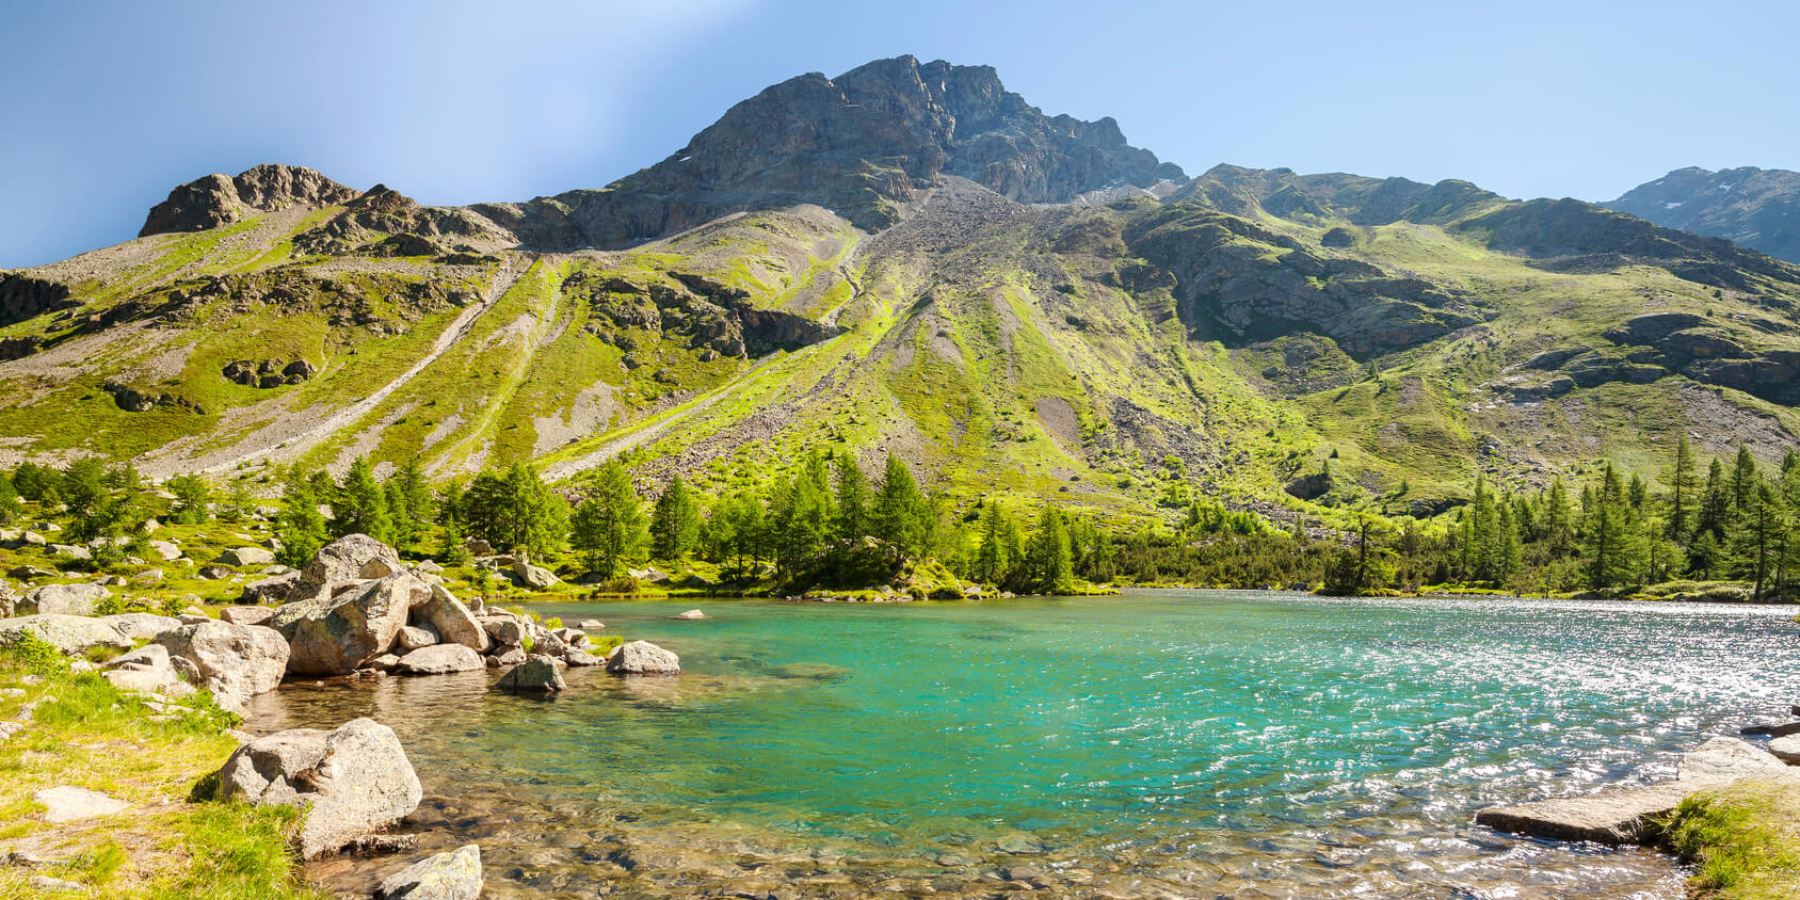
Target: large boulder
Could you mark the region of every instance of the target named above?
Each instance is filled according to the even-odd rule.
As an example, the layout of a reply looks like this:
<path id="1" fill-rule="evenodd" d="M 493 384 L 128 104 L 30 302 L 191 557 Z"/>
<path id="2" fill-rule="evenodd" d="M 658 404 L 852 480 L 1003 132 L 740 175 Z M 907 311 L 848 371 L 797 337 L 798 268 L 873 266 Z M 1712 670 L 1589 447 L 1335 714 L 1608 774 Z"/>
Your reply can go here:
<path id="1" fill-rule="evenodd" d="M 437 633 L 431 628 L 418 626 L 406 626 L 401 629 L 398 636 L 396 646 L 400 651 L 411 651 L 435 645 L 440 643 Z"/>
<path id="2" fill-rule="evenodd" d="M 1769 750 L 1775 757 L 1789 765 L 1800 765 L 1800 735 L 1779 736 L 1768 744 Z"/>
<path id="3" fill-rule="evenodd" d="M 190 662 L 200 683 L 210 690 L 219 706 L 237 710 L 251 697 L 278 688 L 289 661 L 289 643 L 275 630 L 258 626 L 246 626 L 210 620 L 202 623 L 192 624 L 158 636 L 155 642 L 167 648 L 170 656 Z"/>
<path id="4" fill-rule="evenodd" d="M 306 815 L 299 834 L 302 854 L 307 860 L 342 848 L 357 839 L 390 826 L 417 809 L 423 789 L 393 730 L 366 718 L 353 720 L 329 732 L 311 729 L 284 731 L 255 740 L 237 749 L 219 772 L 217 796 L 222 799 L 242 798 L 255 805 L 286 805 L 304 808 Z"/>
<path id="5" fill-rule="evenodd" d="M 288 663 L 290 673 L 328 676 L 350 674 L 393 648 L 401 629 L 406 626 L 411 608 L 430 599 L 432 587 L 412 574 L 397 570 L 374 581 L 347 584 L 334 594 L 328 587 L 320 591 L 304 576 L 294 590 L 304 598 L 290 601 L 279 609 L 269 623 L 287 639 L 292 648 Z M 377 556 L 363 571 L 380 571 L 387 561 Z M 317 558 L 306 570 L 311 574 L 321 563 Z M 341 558 L 330 565 L 343 563 Z"/>
<path id="6" fill-rule="evenodd" d="M 376 893 L 377 900 L 478 900 L 484 887 L 480 850 L 476 844 L 469 844 L 455 850 L 438 854 L 417 862 L 383 880 Z"/>
<path id="7" fill-rule="evenodd" d="M 162 634 L 181 628 L 182 624 L 178 618 L 147 613 L 125 613 L 100 618 L 101 620 L 113 626 L 122 634 L 134 640 L 153 640 Z"/>
<path id="8" fill-rule="evenodd" d="M 1726 786 L 1740 779 L 1755 777 L 1791 777 L 1788 768 L 1784 762 L 1765 750 L 1740 739 L 1727 737 L 1716 737 L 1683 756 L 1678 768 L 1678 781 L 1697 789 L 1712 786 Z"/>
<path id="9" fill-rule="evenodd" d="M 521 586 L 534 590 L 546 590 L 557 584 L 559 580 L 554 574 L 547 569 L 532 565 L 524 559 L 515 560 L 512 571 L 515 581 Z"/>
<path id="10" fill-rule="evenodd" d="M 467 606 L 460 602 L 440 584 L 430 584 L 430 599 L 412 608 L 411 617 L 413 623 L 428 626 L 436 632 L 443 642 L 462 645 L 482 653 L 491 646 L 489 635 Z"/>
<path id="11" fill-rule="evenodd" d="M 19 607 L 19 612 L 46 614 L 92 616 L 100 602 L 112 596 L 111 591 L 101 585 L 89 583 L 55 584 L 37 588 L 28 593 Z"/>
<path id="12" fill-rule="evenodd" d="M 534 655 L 503 675 L 497 686 L 501 689 L 514 692 L 541 693 L 552 693 L 566 690 L 567 686 L 556 661 L 551 657 L 543 655 Z"/>
<path id="13" fill-rule="evenodd" d="M 436 675 L 479 670 L 485 667 L 482 656 L 474 649 L 458 644 L 438 644 L 413 650 L 400 657 L 396 667 L 400 673 L 408 675 Z"/>
<path id="14" fill-rule="evenodd" d="M 336 588 L 349 582 L 382 579 L 405 571 L 395 549 L 373 538 L 362 534 L 351 534 L 325 545 L 304 568 L 287 598 L 289 603 L 329 596 Z"/>
<path id="15" fill-rule="evenodd" d="M 487 617 L 479 621 L 485 632 L 492 639 L 493 643 L 503 647 L 516 647 L 522 645 L 526 632 L 525 624 L 511 617 Z"/>
<path id="16" fill-rule="evenodd" d="M 129 650 L 135 643 L 104 620 L 90 617 L 55 614 L 37 614 L 0 620 L 0 644 L 12 643 L 24 634 L 30 634 L 50 644 L 66 655 L 80 654 L 95 646 Z"/>
<path id="17" fill-rule="evenodd" d="M 274 563 L 275 557 L 273 551 L 260 547 L 239 547 L 226 550 L 214 561 L 232 567 L 259 565 L 270 565 Z"/>
<path id="18" fill-rule="evenodd" d="M 644 675 L 669 675 L 680 674 L 679 655 L 649 642 L 640 640 L 623 644 L 613 650 L 606 663 L 607 672 L 617 674 Z"/>

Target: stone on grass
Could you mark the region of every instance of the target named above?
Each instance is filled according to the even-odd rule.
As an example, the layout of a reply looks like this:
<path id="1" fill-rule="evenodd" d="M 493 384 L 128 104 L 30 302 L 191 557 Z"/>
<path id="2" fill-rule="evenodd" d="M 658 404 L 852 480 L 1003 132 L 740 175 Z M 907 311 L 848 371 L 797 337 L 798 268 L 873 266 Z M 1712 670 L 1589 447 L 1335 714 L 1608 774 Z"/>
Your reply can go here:
<path id="1" fill-rule="evenodd" d="M 680 672 L 679 658 L 677 654 L 649 642 L 640 640 L 623 644 L 613 650 L 606 662 L 607 671 L 616 674 L 641 675 L 674 675 Z"/>
<path id="2" fill-rule="evenodd" d="M 353 720 L 330 732 L 312 729 L 284 731 L 254 740 L 235 751 L 218 774 L 217 796 L 221 799 L 243 798 L 254 805 L 288 805 L 306 809 L 300 832 L 301 855 L 309 860 L 344 847 L 364 836 L 388 827 L 417 809 L 423 789 L 393 730 L 366 718 Z"/>
<path id="3" fill-rule="evenodd" d="M 471 648 L 458 644 L 438 644 L 413 650 L 398 659 L 396 667 L 400 673 L 408 675 L 438 675 L 484 669 L 485 664 L 480 654 Z"/>
<path id="4" fill-rule="evenodd" d="M 472 843 L 454 850 L 438 854 L 416 862 L 382 881 L 375 895 L 382 900 L 478 900 L 484 886 L 479 846 Z"/>
<path id="5" fill-rule="evenodd" d="M 129 808 L 132 804 L 98 792 L 71 786 L 59 786 L 38 791 L 32 795 L 35 801 L 47 807 L 44 817 L 47 822 L 56 823 L 71 822 L 112 815 Z"/>
<path id="6" fill-rule="evenodd" d="M 82 616 L 54 614 L 39 614 L 0 620 L 0 644 L 9 643 L 22 634 L 31 634 L 55 647 L 65 655 L 80 654 L 94 647 L 108 647 L 126 650 L 133 648 L 134 642 L 105 620 Z"/>
<path id="7" fill-rule="evenodd" d="M 210 690 L 219 705 L 227 709 L 239 710 L 250 697 L 278 688 L 289 661 L 289 644 L 280 634 L 269 628 L 208 620 L 204 623 L 192 624 L 159 636 L 155 642 L 168 648 L 171 657 L 183 659 L 191 663 L 200 683 Z"/>
<path id="8" fill-rule="evenodd" d="M 168 541 L 153 540 L 147 542 L 146 546 L 153 555 L 165 562 L 171 562 L 182 558 L 182 550 L 175 544 Z"/>
<path id="9" fill-rule="evenodd" d="M 28 592 L 18 607 L 19 611 L 27 613 L 91 616 L 100 602 L 112 596 L 112 592 L 100 584 L 57 584 L 40 587 Z"/>
<path id="10" fill-rule="evenodd" d="M 236 567 L 258 565 L 269 565 L 274 563 L 275 559 L 273 552 L 265 548 L 259 547 L 239 547 L 226 550 L 217 557 L 215 561 L 221 564 Z"/>
<path id="11" fill-rule="evenodd" d="M 554 659 L 548 656 L 535 655 L 503 675 L 498 685 L 501 689 L 516 692 L 552 693 L 566 690 L 567 686 Z"/>
<path id="12" fill-rule="evenodd" d="M 558 583 L 559 579 L 547 569 L 532 565 L 521 559 L 514 562 L 513 571 L 514 579 L 519 585 L 534 590 L 546 590 Z"/>

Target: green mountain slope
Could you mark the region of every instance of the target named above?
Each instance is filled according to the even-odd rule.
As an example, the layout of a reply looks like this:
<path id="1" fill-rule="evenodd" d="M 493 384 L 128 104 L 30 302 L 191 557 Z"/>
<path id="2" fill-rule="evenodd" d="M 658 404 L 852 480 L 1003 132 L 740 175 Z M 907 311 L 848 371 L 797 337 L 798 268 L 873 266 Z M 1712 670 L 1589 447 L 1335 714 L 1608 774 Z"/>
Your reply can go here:
<path id="1" fill-rule="evenodd" d="M 1677 431 L 1722 455 L 1742 441 L 1772 459 L 1800 433 L 1799 267 L 1578 201 L 1509 201 L 1470 185 L 1218 167 L 1194 179 L 1126 144 L 1114 125 L 1047 117 L 1001 89 L 990 71 L 900 59 L 864 67 L 835 81 L 808 75 L 745 102 L 671 159 L 602 191 L 456 209 L 423 207 L 384 187 L 356 193 L 307 170 L 271 166 L 183 186 L 153 212 L 141 238 L 49 266 L 0 275 L 0 455 L 15 458 L 132 457 L 150 474 L 254 475 L 296 460 L 340 470 L 361 455 L 387 466 L 417 454 L 441 477 L 524 459 L 566 479 L 623 452 L 646 482 L 680 471 L 705 484 L 790 466 L 808 446 L 845 449 L 874 467 L 891 451 L 953 500 L 996 492 L 1125 518 L 1161 513 L 1199 494 L 1278 517 L 1334 518 L 1333 506 L 1373 500 L 1392 512 L 1429 513 L 1459 500 L 1476 473 L 1527 485 L 1608 456 L 1655 478 Z"/>

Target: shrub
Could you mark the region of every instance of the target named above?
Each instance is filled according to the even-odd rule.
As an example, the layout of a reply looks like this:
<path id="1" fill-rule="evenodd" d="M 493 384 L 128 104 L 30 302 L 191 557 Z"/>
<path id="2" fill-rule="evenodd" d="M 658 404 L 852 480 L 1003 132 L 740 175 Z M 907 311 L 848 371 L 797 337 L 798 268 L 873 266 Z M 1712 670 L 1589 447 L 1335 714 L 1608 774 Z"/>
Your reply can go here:
<path id="1" fill-rule="evenodd" d="M 0 644 L 0 656 L 30 673 L 47 676 L 67 671 L 68 663 L 55 646 L 29 632 L 19 632 Z"/>

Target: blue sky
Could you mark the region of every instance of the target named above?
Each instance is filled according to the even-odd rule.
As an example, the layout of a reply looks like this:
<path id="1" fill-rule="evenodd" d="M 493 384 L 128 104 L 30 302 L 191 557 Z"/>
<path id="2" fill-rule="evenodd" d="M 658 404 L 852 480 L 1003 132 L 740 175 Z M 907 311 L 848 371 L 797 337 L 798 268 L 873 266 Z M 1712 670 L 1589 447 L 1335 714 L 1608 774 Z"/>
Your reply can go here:
<path id="1" fill-rule="evenodd" d="M 1286 4 L 1138 2 L 759 2 L 755 0 L 535 3 L 26 2 L 0 0 L 0 266 L 35 265 L 133 237 L 147 208 L 184 180 L 272 161 L 308 165 L 357 188 L 383 182 L 429 204 L 511 200 L 603 184 L 667 155 L 738 99 L 807 70 L 836 75 L 869 59 L 903 54 L 996 66 L 1007 85 L 1050 113 L 1116 117 L 1130 140 L 1197 173 L 1218 162 L 1436 180 L 1460 177 L 1508 195 L 1607 199 L 1680 165 L 1800 167 L 1800 55 L 1792 51 L 1800 3 L 1398 3 L 1295 0 Z"/>

